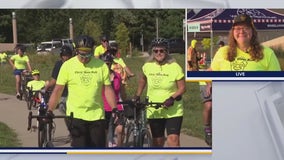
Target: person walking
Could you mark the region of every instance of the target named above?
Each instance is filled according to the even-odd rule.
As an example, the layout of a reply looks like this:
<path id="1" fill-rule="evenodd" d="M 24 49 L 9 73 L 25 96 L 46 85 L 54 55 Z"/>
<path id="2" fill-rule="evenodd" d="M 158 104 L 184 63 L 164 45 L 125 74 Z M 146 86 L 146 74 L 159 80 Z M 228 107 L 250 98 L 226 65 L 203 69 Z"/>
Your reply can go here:
<path id="1" fill-rule="evenodd" d="M 112 136 L 107 137 L 112 139 L 108 139 L 107 143 L 107 147 L 121 147 L 122 145 L 122 138 L 123 126 L 124 120 L 122 115 L 124 109 L 122 104 L 117 104 L 117 109 L 120 114 L 119 114 L 117 118 L 114 122 L 113 124 L 110 124 L 110 120 L 112 116 L 112 109 L 108 102 L 107 103 L 106 96 L 108 95 L 106 95 L 103 90 L 103 99 L 104 103 L 105 115 L 107 127 L 106 126 L 107 133 L 109 133 L 113 132 L 114 134 L 113 138 Z M 116 101 L 122 101 L 121 93 L 122 91 L 121 75 L 119 73 L 115 72 L 111 69 L 111 67 L 113 63 L 113 53 L 111 53 L 108 49 L 101 57 L 101 58 L 108 66 L 110 70 L 110 79 L 112 86 L 114 90 L 115 96 Z M 109 127 L 109 125 L 112 125 L 113 127 Z M 113 130 L 109 129 L 113 128 Z M 109 132 L 107 131 L 110 130 Z"/>
<path id="2" fill-rule="evenodd" d="M 29 57 L 25 54 L 26 48 L 25 46 L 21 44 L 17 44 L 15 48 L 15 50 L 16 54 L 12 56 L 9 60 L 9 62 L 13 69 L 13 74 L 15 75 L 16 83 L 16 97 L 19 99 L 21 99 L 20 89 L 21 81 L 21 75 L 24 70 L 28 69 L 29 72 L 33 71 L 32 70 L 32 68 L 30 64 Z"/>
<path id="3" fill-rule="evenodd" d="M 8 57 L 6 53 L 4 52 L 0 52 L 0 65 L 5 64 L 7 63 L 7 59 Z"/>
<path id="4" fill-rule="evenodd" d="M 104 34 L 101 38 L 101 44 L 95 48 L 94 52 L 94 56 L 97 58 L 101 58 L 99 57 L 104 54 L 107 50 L 109 46 L 109 40 L 107 36 L 105 35 Z"/>
<path id="5" fill-rule="evenodd" d="M 72 125 L 69 129 L 72 137 L 71 145 L 72 147 L 95 148 L 104 148 L 106 140 L 105 128 L 106 128 L 102 93 L 104 90 L 108 104 L 112 107 L 114 114 L 117 111 L 114 91 L 111 85 L 108 66 L 101 60 L 93 56 L 94 39 L 91 37 L 86 35 L 82 35 L 75 38 L 76 56 L 63 63 L 60 69 L 55 86 L 48 103 L 47 117 L 53 117 L 53 112 L 66 85 L 68 89 L 67 107 L 66 115 L 70 115 L 71 111 L 74 115 Z"/>
<path id="6" fill-rule="evenodd" d="M 184 75 L 183 70 L 179 64 L 169 55 L 168 48 L 168 42 L 163 39 L 158 39 L 152 43 L 152 53 L 148 60 L 142 67 L 142 74 L 139 79 L 138 86 L 135 96 L 133 97 L 133 101 L 139 101 L 141 94 L 147 85 L 147 95 L 150 102 L 157 102 L 163 103 L 163 107 L 158 109 L 153 108 L 149 107 L 147 110 L 147 117 L 150 127 L 153 139 L 153 147 L 163 147 L 165 142 L 165 129 L 167 134 L 167 147 L 180 147 L 180 134 L 183 117 L 183 101 L 181 97 L 186 92 L 185 83 L 185 79 Z"/>
<path id="7" fill-rule="evenodd" d="M 196 49 L 197 40 L 193 39 L 191 42 L 191 44 L 188 48 L 187 55 L 187 65 L 188 71 L 198 71 L 199 69 L 199 65 L 198 61 L 201 59 L 199 53 Z"/>
<path id="8" fill-rule="evenodd" d="M 204 133 L 205 141 L 210 147 L 212 144 L 212 85 L 211 81 L 199 81 L 200 93 L 201 100 L 203 104 L 203 110 L 202 115 L 204 127 Z"/>
<path id="9" fill-rule="evenodd" d="M 63 45 L 60 50 L 60 60 L 56 61 L 55 65 L 54 66 L 52 71 L 51 78 L 49 81 L 48 85 L 45 86 L 44 91 L 52 90 L 54 87 L 56 83 L 57 78 L 61 67 L 64 62 L 68 60 L 73 56 L 73 52 L 71 48 L 69 46 L 65 45 Z M 61 96 L 58 107 L 60 111 L 64 114 L 66 114 L 66 101 L 68 93 L 68 91 L 67 87 L 65 87 Z"/>
<path id="10" fill-rule="evenodd" d="M 263 46 L 259 43 L 258 38 L 258 34 L 253 22 L 252 18 L 248 15 L 244 14 L 240 14 L 234 18 L 234 21 L 232 27 L 229 32 L 228 45 L 223 47 L 218 50 L 213 58 L 211 65 L 212 71 L 281 71 L 280 65 L 278 60 L 274 52 L 271 48 Z"/>

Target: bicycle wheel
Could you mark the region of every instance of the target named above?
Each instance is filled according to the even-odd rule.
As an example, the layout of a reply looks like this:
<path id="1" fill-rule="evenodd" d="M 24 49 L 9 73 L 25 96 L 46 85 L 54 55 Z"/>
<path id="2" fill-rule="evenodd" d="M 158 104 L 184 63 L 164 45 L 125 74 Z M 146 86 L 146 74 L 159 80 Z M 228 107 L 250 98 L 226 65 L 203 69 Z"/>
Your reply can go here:
<path id="1" fill-rule="evenodd" d="M 148 131 L 150 130 L 145 129 L 145 131 L 144 129 L 140 135 L 140 147 L 146 148 L 148 147 L 152 147 L 152 137 L 150 132 Z"/>
<path id="2" fill-rule="evenodd" d="M 38 147 L 42 148 L 46 146 L 45 145 L 47 142 L 47 130 L 46 125 L 42 124 L 39 124 L 38 133 Z"/>
<path id="3" fill-rule="evenodd" d="M 47 130 L 46 134 L 47 133 L 46 137 L 46 141 L 44 145 L 44 147 L 49 148 L 55 147 L 54 146 L 53 142 L 52 144 L 53 132 L 53 128 L 54 130 L 52 123 L 48 123 L 47 125 L 46 123 L 46 132 Z"/>
<path id="4" fill-rule="evenodd" d="M 130 123 L 126 124 L 124 129 L 125 135 L 124 133 L 125 137 L 124 135 L 123 146 L 126 147 L 135 147 L 135 143 L 138 141 L 135 140 L 134 133 L 134 124 L 132 122 L 128 122 Z"/>

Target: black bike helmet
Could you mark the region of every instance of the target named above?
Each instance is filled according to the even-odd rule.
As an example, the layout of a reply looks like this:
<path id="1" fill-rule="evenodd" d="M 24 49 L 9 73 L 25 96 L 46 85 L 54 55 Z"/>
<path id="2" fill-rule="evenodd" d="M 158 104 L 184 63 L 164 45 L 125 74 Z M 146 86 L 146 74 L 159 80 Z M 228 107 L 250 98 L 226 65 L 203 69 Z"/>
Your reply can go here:
<path id="1" fill-rule="evenodd" d="M 60 50 L 60 56 L 70 56 L 71 58 L 72 54 L 72 49 L 68 46 L 67 45 L 63 45 Z"/>
<path id="2" fill-rule="evenodd" d="M 108 37 L 106 35 L 102 35 L 101 37 L 101 41 L 109 41 Z"/>
<path id="3" fill-rule="evenodd" d="M 108 51 L 105 51 L 105 53 L 101 55 L 100 54 L 100 59 L 104 61 L 106 63 L 113 63 L 114 56 L 113 55 L 111 51 L 110 50 L 106 50 Z"/>
<path id="4" fill-rule="evenodd" d="M 113 56 L 115 56 L 118 50 L 118 43 L 114 42 L 112 42 L 111 44 L 110 42 L 108 49 Z"/>
<path id="5" fill-rule="evenodd" d="M 152 48 L 155 47 L 163 47 L 167 49 L 168 49 L 168 40 L 163 38 L 158 38 L 154 39 L 151 43 Z"/>
<path id="6" fill-rule="evenodd" d="M 24 52 L 26 51 L 26 47 L 22 44 L 17 44 L 15 47 L 16 52 L 19 48 L 22 52 Z"/>
<path id="7" fill-rule="evenodd" d="M 116 42 L 111 42 L 109 45 L 110 48 L 114 49 L 118 49 L 118 43 Z"/>
<path id="8" fill-rule="evenodd" d="M 76 49 L 84 50 L 89 51 L 91 51 L 93 48 L 95 43 L 93 38 L 89 36 L 85 35 L 80 35 L 82 36 L 78 36 L 75 41 L 75 45 Z"/>

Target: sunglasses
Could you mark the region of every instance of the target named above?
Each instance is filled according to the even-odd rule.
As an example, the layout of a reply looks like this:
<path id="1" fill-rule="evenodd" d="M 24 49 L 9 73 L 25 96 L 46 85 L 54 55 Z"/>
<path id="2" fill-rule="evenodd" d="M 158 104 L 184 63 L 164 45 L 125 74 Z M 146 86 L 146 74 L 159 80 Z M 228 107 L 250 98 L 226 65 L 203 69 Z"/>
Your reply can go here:
<path id="1" fill-rule="evenodd" d="M 154 49 L 153 52 L 155 53 L 159 53 L 157 52 L 161 53 L 165 53 L 165 50 L 163 49 Z"/>
<path id="2" fill-rule="evenodd" d="M 84 53 L 77 52 L 78 55 L 82 58 L 90 58 L 92 56 L 92 52 L 86 53 L 88 54 Z"/>

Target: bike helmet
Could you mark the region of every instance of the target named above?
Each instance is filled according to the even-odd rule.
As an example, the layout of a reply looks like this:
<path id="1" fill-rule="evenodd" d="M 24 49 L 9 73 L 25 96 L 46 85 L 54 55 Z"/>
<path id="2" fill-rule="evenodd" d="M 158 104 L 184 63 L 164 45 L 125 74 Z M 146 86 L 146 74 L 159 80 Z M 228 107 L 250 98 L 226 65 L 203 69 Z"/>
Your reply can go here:
<path id="1" fill-rule="evenodd" d="M 113 53 L 109 50 L 108 49 L 105 53 L 100 56 L 100 59 L 107 63 L 112 63 L 114 58 Z"/>
<path id="2" fill-rule="evenodd" d="M 72 54 L 72 50 L 69 46 L 65 45 L 64 44 L 61 48 L 60 52 L 60 56 L 70 56 L 71 58 Z"/>
<path id="3" fill-rule="evenodd" d="M 114 42 L 111 42 L 109 45 L 110 48 L 114 49 L 118 49 L 118 43 Z"/>
<path id="4" fill-rule="evenodd" d="M 35 69 L 32 71 L 32 75 L 34 75 L 38 74 L 39 75 L 40 74 L 39 70 Z"/>
<path id="5" fill-rule="evenodd" d="M 75 41 L 75 43 L 76 49 L 88 51 L 91 51 L 93 48 L 95 43 L 93 38 L 89 36 L 85 35 L 80 35 L 82 36 L 78 36 Z"/>
<path id="6" fill-rule="evenodd" d="M 102 35 L 104 36 L 101 36 L 101 41 L 109 41 L 108 37 L 106 35 Z"/>
<path id="7" fill-rule="evenodd" d="M 167 49 L 168 49 L 168 40 L 163 38 L 158 38 L 154 39 L 151 43 L 152 48 L 155 47 L 163 47 Z"/>
<path id="8" fill-rule="evenodd" d="M 118 50 L 118 43 L 114 42 L 113 42 L 109 44 L 109 48 L 108 49 L 113 56 L 115 56 Z"/>
<path id="9" fill-rule="evenodd" d="M 26 47 L 22 44 L 17 44 L 15 48 L 16 52 L 19 48 L 22 52 L 24 52 L 26 51 Z"/>

